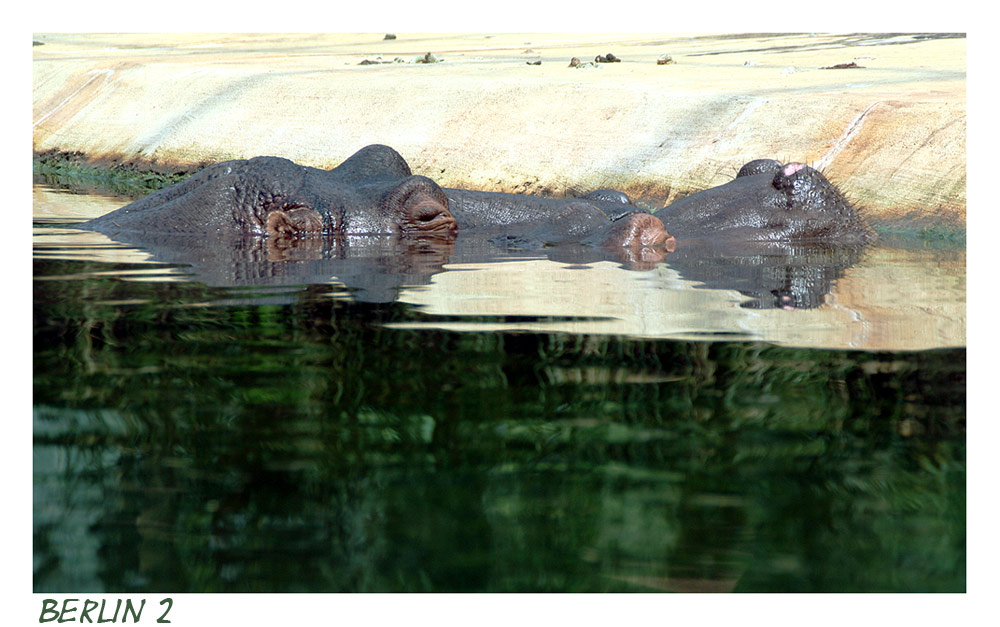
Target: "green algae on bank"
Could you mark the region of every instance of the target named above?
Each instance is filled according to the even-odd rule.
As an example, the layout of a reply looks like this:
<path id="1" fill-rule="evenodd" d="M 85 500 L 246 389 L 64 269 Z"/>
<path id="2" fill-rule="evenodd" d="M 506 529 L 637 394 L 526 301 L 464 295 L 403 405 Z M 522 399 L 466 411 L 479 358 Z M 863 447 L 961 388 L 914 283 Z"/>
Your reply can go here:
<path id="1" fill-rule="evenodd" d="M 965 247 L 967 234 L 965 227 L 952 227 L 936 225 L 920 226 L 886 225 L 874 225 L 873 228 L 882 242 L 889 241 L 903 245 L 913 242 L 918 242 L 928 247 L 940 248 Z"/>
<path id="2" fill-rule="evenodd" d="M 77 152 L 64 152 L 55 150 L 33 155 L 32 166 L 33 176 L 50 185 L 65 188 L 89 189 L 132 196 L 142 196 L 182 181 L 202 168 L 201 166 L 175 171 L 160 170 L 131 163 L 119 163 L 104 165 L 88 159 L 84 154 Z"/>
<path id="3" fill-rule="evenodd" d="M 33 156 L 32 170 L 37 182 L 41 182 L 64 189 L 88 190 L 135 197 L 139 197 L 180 182 L 202 169 L 205 164 L 182 170 L 165 168 L 139 162 L 116 163 L 95 161 L 78 152 L 66 152 L 51 150 Z M 882 224 L 877 223 L 872 225 L 880 238 L 888 237 L 899 243 L 917 242 L 939 246 L 964 246 L 966 239 L 965 227 L 934 225 L 917 225 L 901 223 Z M 642 204 L 642 199 L 634 199 L 634 203 Z M 578 195 L 590 190 L 577 190 Z"/>

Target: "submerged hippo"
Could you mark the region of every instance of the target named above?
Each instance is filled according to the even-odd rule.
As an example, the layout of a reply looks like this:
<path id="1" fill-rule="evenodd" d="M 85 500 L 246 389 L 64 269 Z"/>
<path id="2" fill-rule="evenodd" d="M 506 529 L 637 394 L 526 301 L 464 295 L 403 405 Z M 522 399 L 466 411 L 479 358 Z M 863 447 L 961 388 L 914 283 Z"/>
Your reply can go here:
<path id="1" fill-rule="evenodd" d="M 122 233 L 216 234 L 231 237 L 257 236 L 273 238 L 334 238 L 351 235 L 453 235 L 455 231 L 498 234 L 543 243 L 581 242 L 609 248 L 659 246 L 673 242 L 660 220 L 628 204 L 608 189 L 581 198 L 555 199 L 443 189 L 429 178 L 413 175 L 406 161 L 392 147 L 373 145 L 364 148 L 330 171 L 298 165 L 284 158 L 264 157 L 224 162 L 208 167 L 184 181 L 79 226 L 111 235 Z"/>
<path id="2" fill-rule="evenodd" d="M 671 250 L 675 241 L 662 222 L 651 214 L 632 205 L 626 194 L 611 190 L 600 190 L 578 197 L 557 199 L 526 195 L 453 189 L 445 189 L 451 211 L 458 223 L 461 231 L 496 232 L 503 234 L 505 240 L 521 245 L 582 243 L 595 245 L 638 248 L 664 246 Z"/>
<path id="3" fill-rule="evenodd" d="M 856 209 L 819 171 L 801 163 L 782 164 L 773 159 L 758 159 L 744 165 L 732 182 L 684 197 L 655 213 L 680 240 L 702 239 L 716 241 L 771 242 L 817 242 L 852 245 L 868 243 L 875 236 Z"/>
<path id="4" fill-rule="evenodd" d="M 374 147 L 367 147 L 330 171 L 298 165 L 286 159 L 275 157 L 263 157 L 223 162 L 200 171 L 181 183 L 165 188 L 115 211 L 85 223 L 81 227 L 109 234 L 120 232 L 214 234 L 233 236 L 305 237 L 326 235 L 415 233 L 420 234 L 439 234 L 453 232 L 458 227 L 441 188 L 429 178 L 412 175 L 402 158 Z"/>
<path id="5" fill-rule="evenodd" d="M 742 307 L 755 308 L 809 309 L 823 304 L 835 281 L 861 257 L 862 247 L 875 237 L 858 212 L 819 171 L 800 163 L 783 164 L 771 159 L 761 159 L 745 163 L 733 181 L 686 197 L 654 213 L 677 235 L 680 242 L 668 262 L 684 278 L 707 288 L 736 290 L 750 298 Z"/>

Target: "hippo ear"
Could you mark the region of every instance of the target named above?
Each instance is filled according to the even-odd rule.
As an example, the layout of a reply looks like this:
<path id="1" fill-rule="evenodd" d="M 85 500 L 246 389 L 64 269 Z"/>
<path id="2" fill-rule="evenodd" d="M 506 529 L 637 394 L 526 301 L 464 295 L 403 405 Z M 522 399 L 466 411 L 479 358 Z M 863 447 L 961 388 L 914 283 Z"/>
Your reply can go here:
<path id="1" fill-rule="evenodd" d="M 362 148 L 334 169 L 338 174 L 361 180 L 373 178 L 382 178 L 389 176 L 402 178 L 411 176 L 411 170 L 403 157 L 391 147 L 378 144 L 374 144 Z"/>
<path id="2" fill-rule="evenodd" d="M 449 233 L 456 230 L 458 224 L 449 209 L 448 199 L 441 188 L 429 178 L 411 175 L 387 193 L 382 200 L 382 207 L 389 212 L 390 216 L 400 232 L 409 233 Z"/>
<path id="3" fill-rule="evenodd" d="M 761 174 L 775 175 L 782 167 L 782 165 L 779 161 L 772 159 L 757 159 L 744 164 L 737 174 L 736 178 Z"/>

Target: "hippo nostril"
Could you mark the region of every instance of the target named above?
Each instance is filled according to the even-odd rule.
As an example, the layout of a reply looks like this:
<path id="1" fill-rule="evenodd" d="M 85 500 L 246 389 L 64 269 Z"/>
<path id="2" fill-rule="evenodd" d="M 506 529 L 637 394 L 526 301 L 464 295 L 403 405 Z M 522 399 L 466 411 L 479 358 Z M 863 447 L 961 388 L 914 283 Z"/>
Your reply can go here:
<path id="1" fill-rule="evenodd" d="M 668 252 L 672 252 L 676 247 L 676 239 L 663 227 L 652 232 L 649 242 L 644 240 L 643 245 L 646 246 L 662 246 L 666 248 Z"/>
<path id="2" fill-rule="evenodd" d="M 452 231 L 457 230 L 457 222 L 449 212 L 442 212 L 431 219 L 425 222 L 428 230 L 439 231 Z"/>

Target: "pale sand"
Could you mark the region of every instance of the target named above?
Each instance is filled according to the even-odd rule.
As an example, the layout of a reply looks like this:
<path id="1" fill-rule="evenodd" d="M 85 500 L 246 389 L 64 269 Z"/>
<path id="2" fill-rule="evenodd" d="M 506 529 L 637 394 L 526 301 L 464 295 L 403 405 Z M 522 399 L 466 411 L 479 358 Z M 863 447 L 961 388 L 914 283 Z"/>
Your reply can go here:
<path id="1" fill-rule="evenodd" d="M 414 170 L 448 187 L 560 195 L 608 186 L 628 192 L 646 207 L 656 207 L 681 194 L 726 182 L 748 160 L 765 156 L 817 164 L 877 222 L 964 225 L 966 197 L 966 39 L 913 40 L 908 35 L 881 42 L 843 36 L 708 37 L 668 35 L 481 34 L 439 35 L 399 33 L 387 42 L 380 33 L 315 35 L 109 34 L 35 35 L 44 45 L 33 47 L 33 150 L 79 151 L 96 158 L 133 159 L 164 165 L 197 164 L 270 153 L 317 167 L 333 167 L 365 144 L 384 143 L 398 149 Z M 428 51 L 443 59 L 441 63 L 358 65 L 363 59 L 412 59 Z M 573 55 L 585 62 L 610 51 L 623 61 L 587 69 L 566 67 Z M 854 61 L 863 69 L 824 70 L 819 67 Z M 657 65 L 657 57 L 670 54 L 675 64 Z"/>

